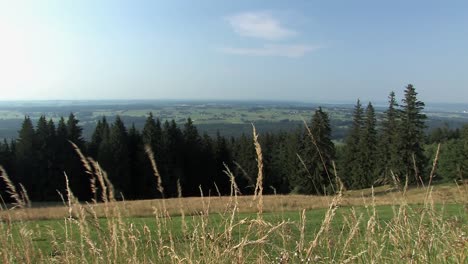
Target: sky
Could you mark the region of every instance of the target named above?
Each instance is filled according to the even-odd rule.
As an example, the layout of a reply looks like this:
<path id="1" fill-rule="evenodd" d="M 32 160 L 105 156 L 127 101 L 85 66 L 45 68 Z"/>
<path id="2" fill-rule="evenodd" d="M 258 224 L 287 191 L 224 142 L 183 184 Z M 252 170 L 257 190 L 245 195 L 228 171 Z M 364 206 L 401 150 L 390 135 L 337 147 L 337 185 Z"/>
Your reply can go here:
<path id="1" fill-rule="evenodd" d="M 374 1 L 347 0 L 307 1 L 224 1 L 220 0 L 172 1 L 67 0 L 21 1 L 0 0 L 0 100 L 90 100 L 113 99 L 281 100 L 309 102 L 352 102 L 357 100 L 385 101 L 390 91 L 394 91 L 401 99 L 405 85 L 413 83 L 422 101 L 468 103 L 468 1 Z"/>

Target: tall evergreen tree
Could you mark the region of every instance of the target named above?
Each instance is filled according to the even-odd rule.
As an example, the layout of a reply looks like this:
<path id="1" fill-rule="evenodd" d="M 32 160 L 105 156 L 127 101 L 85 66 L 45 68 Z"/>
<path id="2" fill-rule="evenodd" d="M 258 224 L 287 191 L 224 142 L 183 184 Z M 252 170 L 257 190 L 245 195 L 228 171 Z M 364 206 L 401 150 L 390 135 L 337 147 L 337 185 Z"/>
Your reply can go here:
<path id="1" fill-rule="evenodd" d="M 256 154 L 254 146 L 252 143 L 252 137 L 248 137 L 243 133 L 239 138 L 235 139 L 232 143 L 234 167 L 235 167 L 234 171 L 236 176 L 237 183 L 243 194 L 251 194 L 254 192 L 257 174 Z"/>
<path id="2" fill-rule="evenodd" d="M 163 167 L 162 172 L 164 176 L 163 181 L 167 194 L 178 195 L 177 184 L 178 180 L 181 183 L 183 175 L 183 137 L 182 132 L 174 120 L 168 121 L 166 120 L 163 127 L 163 141 L 165 142 L 164 147 L 165 147 L 164 152 L 166 156 L 166 163 Z M 155 192 L 157 188 L 153 188 Z"/>
<path id="3" fill-rule="evenodd" d="M 361 152 L 359 158 L 361 159 L 360 163 L 363 169 L 363 173 L 358 179 L 360 188 L 365 188 L 369 187 L 374 184 L 377 179 L 377 159 L 378 161 L 377 152 L 377 141 L 376 120 L 375 111 L 373 106 L 370 101 L 365 111 L 365 121 L 364 126 L 361 133 L 360 146 L 360 150 Z"/>
<path id="4" fill-rule="evenodd" d="M 127 194 L 127 198 L 134 199 L 142 199 L 151 196 L 143 192 L 145 184 L 143 171 L 144 167 L 143 165 L 145 160 L 147 159 L 144 152 L 142 136 L 136 128 L 133 123 L 128 133 L 128 151 L 129 163 L 131 175 L 131 186 L 129 194 Z"/>
<path id="5" fill-rule="evenodd" d="M 303 129 L 298 128 L 290 132 L 281 132 L 278 136 L 278 146 L 273 151 L 274 158 L 272 165 L 272 169 L 278 173 L 278 178 L 282 183 L 277 190 L 278 193 L 288 193 L 292 191 L 299 192 L 300 188 L 300 181 L 295 180 L 304 176 L 303 166 L 298 157 L 303 139 Z"/>
<path id="6" fill-rule="evenodd" d="M 61 186 L 64 187 L 65 183 L 64 177 L 64 173 L 70 171 L 65 167 L 67 167 L 68 159 L 70 156 L 70 152 L 69 143 L 67 140 L 68 136 L 65 118 L 61 117 L 57 125 L 56 132 L 56 150 L 55 152 L 56 156 L 55 161 L 55 165 L 57 172 L 57 182 L 62 183 Z M 59 188 L 58 191 L 65 195 L 65 188 Z"/>
<path id="7" fill-rule="evenodd" d="M 364 117 L 363 119 L 364 112 L 360 100 L 358 99 L 353 112 L 353 121 L 347 137 L 345 141 L 344 158 L 341 171 L 341 176 L 348 187 L 355 188 L 359 188 L 359 178 L 363 176 L 365 173 L 361 163 L 362 158 L 361 153 L 360 144 L 362 131 L 364 123 Z"/>
<path id="8" fill-rule="evenodd" d="M 142 143 L 151 147 L 151 149 L 154 155 L 154 158 L 157 164 L 159 173 L 162 178 L 163 186 L 167 186 L 170 185 L 169 174 L 167 167 L 168 165 L 168 158 L 166 154 L 167 148 L 164 142 L 163 134 L 161 124 L 159 118 L 155 120 L 152 113 L 150 112 L 145 122 L 142 132 Z M 160 196 L 161 194 L 157 192 L 156 179 L 148 157 L 146 157 L 146 162 L 144 162 L 145 169 L 143 177 L 146 179 L 143 181 L 147 182 L 147 193 L 152 197 Z M 169 191 L 164 188 L 165 192 Z"/>
<path id="9" fill-rule="evenodd" d="M 200 195 L 199 186 L 201 182 L 200 179 L 200 155 L 199 146 L 201 146 L 202 141 L 197 129 L 189 117 L 184 125 L 183 136 L 183 177 L 181 181 L 182 186 L 186 194 L 190 196 L 196 196 Z"/>
<path id="10" fill-rule="evenodd" d="M 395 93 L 392 91 L 388 98 L 388 109 L 384 113 L 383 119 L 379 136 L 379 155 L 378 168 L 380 169 L 379 174 L 382 178 L 381 177 L 382 182 L 387 182 L 391 177 L 391 172 L 397 172 L 401 165 L 401 161 L 399 151 L 399 129 L 400 125 L 398 105 L 397 101 L 395 97 Z"/>
<path id="11" fill-rule="evenodd" d="M 29 195 L 34 198 L 37 196 L 40 191 L 38 188 L 34 188 L 37 182 L 37 163 L 35 155 L 36 136 L 34 127 L 30 118 L 26 116 L 22 124 L 16 144 L 16 173 L 17 173 L 16 177 L 18 182 L 23 184 L 29 192 Z"/>
<path id="12" fill-rule="evenodd" d="M 320 194 L 329 193 L 333 190 L 335 182 L 334 179 L 332 163 L 335 157 L 335 148 L 333 143 L 331 140 L 331 132 L 330 121 L 327 113 L 323 111 L 320 106 L 314 113 L 309 129 L 305 133 L 303 140 L 302 159 L 306 167 L 302 177 L 296 181 L 296 186 L 300 186 L 300 192 L 310 194 Z"/>
<path id="13" fill-rule="evenodd" d="M 161 153 L 162 151 L 162 131 L 161 124 L 159 119 L 155 120 L 152 113 L 150 111 L 149 115 L 146 120 L 142 133 L 142 135 L 144 143 L 150 145 L 155 153 Z"/>
<path id="14" fill-rule="evenodd" d="M 115 120 L 111 127 L 110 132 L 109 140 L 111 160 L 111 164 L 108 164 L 106 168 L 109 174 L 110 181 L 114 184 L 116 195 L 124 194 L 124 198 L 127 194 L 131 196 L 131 191 L 132 181 L 130 171 L 129 149 L 128 144 L 128 133 L 126 128 L 120 116 L 116 116 Z"/>
<path id="15" fill-rule="evenodd" d="M 82 127 L 79 126 L 79 121 L 72 112 L 70 114 L 67 121 L 67 134 L 68 140 L 72 141 L 74 143 L 79 147 L 83 147 L 84 145 L 84 140 L 82 134 Z"/>
<path id="16" fill-rule="evenodd" d="M 231 150 L 229 148 L 226 138 L 220 135 L 219 131 L 217 131 L 215 144 L 214 151 L 214 163 L 215 161 L 214 172 L 215 174 L 214 181 L 219 188 L 222 194 L 229 194 L 231 185 L 228 176 L 224 172 L 225 168 L 224 165 L 227 165 L 231 170 L 233 167 Z"/>
<path id="17" fill-rule="evenodd" d="M 44 190 L 38 193 L 39 197 L 33 197 L 37 200 L 55 200 L 57 197 L 56 189 L 58 189 L 56 176 L 57 172 L 54 167 L 55 162 L 55 154 L 56 150 L 55 145 L 56 140 L 55 129 L 55 125 L 51 119 L 48 123 L 45 116 L 41 116 L 38 121 L 36 129 L 35 160 L 37 163 L 38 178 L 35 180 L 37 189 Z"/>
<path id="18" fill-rule="evenodd" d="M 109 137 L 110 131 L 109 125 L 105 116 L 100 120 L 98 120 L 96 127 L 92 135 L 91 140 L 88 147 L 88 152 L 91 157 L 96 158 L 98 157 L 99 149 L 100 146 L 103 141 Z"/>
<path id="19" fill-rule="evenodd" d="M 399 152 L 402 160 L 402 167 L 398 174 L 400 177 L 404 177 L 408 176 L 412 183 L 419 183 L 424 175 L 424 168 L 426 163 L 426 159 L 424 155 L 424 151 L 423 147 L 424 143 L 424 132 L 426 115 L 422 113 L 424 109 L 425 104 L 417 99 L 417 93 L 413 85 L 408 84 L 405 90 L 404 98 L 402 101 L 400 116 L 401 121 L 400 126 L 400 148 Z"/>
<path id="20" fill-rule="evenodd" d="M 92 197 L 90 182 L 90 175 L 86 173 L 81 160 L 70 143 L 66 142 L 63 149 L 65 156 L 65 171 L 69 179 L 71 189 L 79 200 L 90 200 Z M 81 150 L 82 152 L 86 153 L 84 141 L 82 134 L 82 127 L 79 126 L 79 121 L 72 112 L 70 114 L 66 122 L 66 137 L 67 141 L 70 141 L 77 145 Z M 61 125 L 59 122 L 59 130 L 62 130 Z M 59 134 L 64 133 L 62 132 L 57 132 Z"/>

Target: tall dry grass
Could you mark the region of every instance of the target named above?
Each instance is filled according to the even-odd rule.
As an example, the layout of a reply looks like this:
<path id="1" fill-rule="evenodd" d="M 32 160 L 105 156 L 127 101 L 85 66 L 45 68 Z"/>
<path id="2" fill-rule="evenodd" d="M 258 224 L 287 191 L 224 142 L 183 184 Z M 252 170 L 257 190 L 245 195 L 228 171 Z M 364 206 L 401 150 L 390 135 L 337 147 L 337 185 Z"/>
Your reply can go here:
<path id="1" fill-rule="evenodd" d="M 231 196 L 225 197 L 176 198 L 147 201 L 116 201 L 112 185 L 97 162 L 85 156 L 76 148 L 88 173 L 95 198 L 91 203 L 80 203 L 74 196 L 68 184 L 68 177 L 64 175 L 67 188 L 64 198 L 65 206 L 56 208 L 25 208 L 29 202 L 23 191 L 17 191 L 4 170 L 0 168 L 1 177 L 7 184 L 9 193 L 15 202 L 15 208 L 2 207 L 0 226 L 0 259 L 2 263 L 391 263 L 395 262 L 412 263 L 468 263 L 468 241 L 466 221 L 457 217 L 447 218 L 438 203 L 447 201 L 468 204 L 466 186 L 457 186 L 459 192 L 447 198 L 443 188 L 434 188 L 430 182 L 423 188 L 409 191 L 406 184 L 402 186 L 396 181 L 391 190 L 381 187 L 365 191 L 344 191 L 337 178 L 336 195 L 324 197 L 304 196 L 263 196 L 262 150 L 254 127 L 254 143 L 257 155 L 258 171 L 255 195 L 251 197 L 241 196 L 233 174 L 227 166 L 225 171 L 231 182 Z M 60 219 L 61 224 L 51 228 L 32 228 L 27 219 L 53 218 Z M 267 217 L 267 212 L 283 212 L 289 210 L 297 210 L 297 218 L 293 219 Z M 310 224 L 317 220 L 308 217 L 308 210 L 326 207 L 324 216 L 318 225 Z M 392 205 L 392 215 L 388 221 L 380 221 L 378 205 Z M 163 193 L 162 184 L 152 153 L 148 148 L 148 156 L 152 163 L 159 191 Z M 37 246 L 37 237 L 45 237 L 50 244 L 46 249 Z M 153 220 L 142 222 L 128 216 L 150 216 Z M 415 201 L 421 202 L 420 206 L 414 207 L 409 204 Z M 100 189 L 100 202 L 96 201 Z M 350 206 L 348 210 L 341 210 L 346 206 Z M 252 212 L 248 216 L 241 212 Z"/>

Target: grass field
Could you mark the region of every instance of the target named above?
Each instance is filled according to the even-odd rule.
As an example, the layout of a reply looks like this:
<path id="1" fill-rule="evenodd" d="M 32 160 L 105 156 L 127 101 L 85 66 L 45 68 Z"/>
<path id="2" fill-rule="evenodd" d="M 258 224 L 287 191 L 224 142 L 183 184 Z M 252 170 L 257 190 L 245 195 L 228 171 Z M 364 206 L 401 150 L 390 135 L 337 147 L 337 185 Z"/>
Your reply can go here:
<path id="1" fill-rule="evenodd" d="M 0 258 L 5 263 L 81 263 L 85 261 L 91 263 L 336 263 L 388 263 L 398 257 L 404 262 L 455 263 L 465 263 L 468 258 L 467 201 L 466 186 L 444 185 L 432 189 L 414 188 L 404 193 L 387 186 L 365 190 L 344 192 L 340 195 L 324 197 L 291 195 L 287 196 L 247 196 L 215 197 L 97 203 L 88 205 L 72 202 L 65 206 L 8 210 L 1 211 L 0 234 Z"/>

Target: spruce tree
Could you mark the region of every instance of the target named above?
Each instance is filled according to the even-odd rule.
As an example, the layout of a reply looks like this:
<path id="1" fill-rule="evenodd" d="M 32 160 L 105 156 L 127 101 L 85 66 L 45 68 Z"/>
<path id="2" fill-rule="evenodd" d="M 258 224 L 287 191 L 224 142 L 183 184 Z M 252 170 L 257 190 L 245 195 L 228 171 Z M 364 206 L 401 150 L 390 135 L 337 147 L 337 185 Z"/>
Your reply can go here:
<path id="1" fill-rule="evenodd" d="M 365 173 L 361 163 L 362 157 L 361 158 L 362 152 L 360 146 L 361 136 L 364 123 L 364 119 L 363 117 L 364 111 L 361 104 L 359 99 L 358 99 L 353 112 L 353 120 L 349 131 L 345 141 L 345 145 L 343 162 L 341 172 L 340 174 L 346 185 L 351 188 L 360 188 L 359 182 L 359 178 L 363 176 Z"/>
<path id="2" fill-rule="evenodd" d="M 320 106 L 314 113 L 309 129 L 305 131 L 302 146 L 302 153 L 301 157 L 305 165 L 305 171 L 300 179 L 296 180 L 295 186 L 300 186 L 299 192 L 309 194 L 319 194 L 330 193 L 333 191 L 335 182 L 334 179 L 332 163 L 335 157 L 335 148 L 331 138 L 331 132 L 330 121 L 327 113 L 323 111 Z"/>
<path id="3" fill-rule="evenodd" d="M 128 133 L 126 128 L 120 116 L 116 116 L 115 120 L 111 127 L 109 139 L 110 157 L 111 164 L 108 164 L 107 170 L 109 174 L 109 178 L 114 185 L 116 194 L 120 199 L 120 194 L 132 196 L 131 190 L 132 182 L 130 171 L 130 165 L 128 143 Z"/>
<path id="4" fill-rule="evenodd" d="M 191 118 L 188 118 L 186 123 L 184 124 L 183 137 L 183 177 L 181 180 L 182 187 L 183 187 L 186 194 L 190 196 L 196 196 L 200 195 L 199 186 L 200 181 L 199 177 L 204 176 L 199 174 L 200 170 L 200 152 L 198 148 L 201 144 L 201 138 L 196 127 L 195 127 Z"/>
<path id="5" fill-rule="evenodd" d="M 56 173 L 53 168 L 55 161 L 54 157 L 55 155 L 55 127 L 52 121 L 48 123 L 45 116 L 41 116 L 38 121 L 36 128 L 35 161 L 38 164 L 36 169 L 38 174 L 35 187 L 42 190 L 38 195 L 38 197 L 32 197 L 36 200 L 52 200 L 58 198 L 55 190 L 58 189 L 56 185 L 57 184 Z"/>
<path id="6" fill-rule="evenodd" d="M 129 163 L 131 175 L 131 186 L 130 191 L 131 197 L 127 193 L 127 198 L 136 199 L 143 199 L 151 196 L 143 192 L 145 184 L 144 179 L 144 174 L 143 172 L 145 167 L 143 165 L 147 158 L 144 149 L 142 137 L 139 131 L 136 129 L 133 123 L 132 126 L 129 130 L 128 135 L 128 149 Z"/>
<path id="7" fill-rule="evenodd" d="M 278 146 L 273 151 L 274 158 L 272 165 L 272 169 L 278 173 L 278 177 L 282 183 L 277 190 L 278 193 L 289 193 L 292 191 L 299 192 L 300 186 L 294 183 L 300 182 L 296 180 L 303 176 L 303 166 L 299 160 L 298 156 L 302 142 L 303 130 L 304 129 L 298 128 L 289 132 L 280 132 L 278 136 Z"/>
<path id="8" fill-rule="evenodd" d="M 178 195 L 177 184 L 178 181 L 181 182 L 183 177 L 183 136 L 181 131 L 174 120 L 170 121 L 166 120 L 163 126 L 163 139 L 165 148 L 164 150 L 166 163 L 164 167 L 162 172 L 165 177 L 163 183 L 165 187 L 166 193 L 171 194 Z M 153 187 L 154 191 L 157 190 Z M 181 190 L 184 192 L 186 190 Z"/>
<path id="9" fill-rule="evenodd" d="M 69 178 L 70 186 L 76 197 L 80 200 L 89 200 L 92 198 L 91 196 L 90 175 L 86 173 L 81 160 L 72 146 L 70 142 L 66 142 L 64 147 L 65 157 L 65 171 Z M 66 122 L 66 139 L 72 142 L 78 146 L 85 155 L 86 155 L 84 140 L 82 134 L 82 127 L 79 126 L 79 121 L 72 112 L 70 114 Z M 58 126 L 61 126 L 60 122 Z"/>
<path id="10" fill-rule="evenodd" d="M 142 133 L 144 144 L 150 145 L 152 148 L 153 152 L 157 153 L 161 153 L 162 149 L 162 131 L 161 124 L 159 119 L 155 120 L 152 113 L 150 111 L 149 115 L 146 120 Z"/>
<path id="11" fill-rule="evenodd" d="M 252 137 L 248 137 L 243 132 L 240 137 L 236 139 L 232 142 L 233 155 L 234 167 L 234 173 L 237 177 L 236 178 L 237 183 L 243 194 L 252 194 L 255 188 L 257 173 L 256 154 L 254 146 L 252 143 Z"/>
<path id="12" fill-rule="evenodd" d="M 158 170 L 162 179 L 163 186 L 169 188 L 168 185 L 170 185 L 169 174 L 167 167 L 168 165 L 168 158 L 166 154 L 167 148 L 163 138 L 163 134 L 159 117 L 155 120 L 152 113 L 150 112 L 145 122 L 142 132 L 142 142 L 145 146 L 148 145 L 151 149 L 158 167 Z M 146 157 L 145 167 L 143 176 L 149 187 L 151 186 L 152 190 L 148 188 L 147 193 L 152 193 L 151 197 L 159 196 L 161 195 L 157 190 L 156 181 L 152 167 L 148 157 Z M 168 192 L 167 188 L 164 188 L 166 193 Z"/>
<path id="13" fill-rule="evenodd" d="M 100 120 L 98 120 L 97 124 L 91 138 L 91 140 L 88 146 L 88 152 L 90 156 L 96 159 L 98 157 L 99 149 L 100 146 L 103 141 L 109 137 L 110 131 L 109 125 L 105 116 Z"/>
<path id="14" fill-rule="evenodd" d="M 403 178 L 407 176 L 413 184 L 420 182 L 425 174 L 424 171 L 426 160 L 423 147 L 424 143 L 424 132 L 426 115 L 422 113 L 424 109 L 425 104 L 417 99 L 417 93 L 413 85 L 408 84 L 405 90 L 404 98 L 402 101 L 400 116 L 401 121 L 400 126 L 400 147 L 399 151 L 402 162 L 401 170 L 399 170 L 399 176 Z"/>
<path id="15" fill-rule="evenodd" d="M 364 174 L 359 177 L 359 182 L 360 188 L 365 188 L 369 187 L 374 184 L 377 179 L 377 143 L 376 120 L 375 111 L 370 101 L 365 111 L 365 121 L 364 126 L 361 133 L 360 146 L 360 152 L 359 158 L 361 159 L 360 163 L 363 169 Z"/>
<path id="16" fill-rule="evenodd" d="M 57 181 L 61 187 L 57 190 L 63 194 L 65 193 L 65 187 L 64 172 L 68 173 L 68 169 L 66 168 L 68 161 L 69 156 L 70 158 L 70 149 L 68 140 L 67 129 L 65 120 L 62 116 L 57 124 L 56 133 L 56 139 L 55 152 L 56 156 L 55 161 L 56 170 L 57 176 L 56 174 Z"/>
<path id="17" fill-rule="evenodd" d="M 82 136 L 82 130 L 83 130 L 79 125 L 79 121 L 72 112 L 70 114 L 67 121 L 67 138 L 74 143 L 79 147 L 83 147 L 84 145 L 84 140 Z"/>
<path id="18" fill-rule="evenodd" d="M 230 189 L 231 187 L 230 180 L 226 174 L 224 173 L 225 169 L 224 165 L 228 166 L 231 170 L 233 167 L 231 150 L 229 148 L 226 138 L 220 135 L 219 131 L 217 131 L 214 150 L 214 158 L 215 162 L 214 173 L 215 173 L 214 182 L 216 183 L 222 194 L 230 194 Z"/>
<path id="19" fill-rule="evenodd" d="M 36 167 L 37 169 L 36 153 L 35 149 L 36 143 L 36 136 L 34 127 L 30 118 L 26 116 L 22 124 L 16 143 L 15 151 L 16 159 L 16 165 L 17 181 L 23 184 L 28 191 L 31 198 L 39 196 L 40 189 L 34 187 L 37 183 L 38 178 Z"/>
<path id="20" fill-rule="evenodd" d="M 400 125 L 398 105 L 394 92 L 392 91 L 388 98 L 388 109 L 384 113 L 383 119 L 379 136 L 379 162 L 378 160 L 379 175 L 382 183 L 390 182 L 391 177 L 391 172 L 397 172 L 401 165 L 401 161 L 399 151 L 399 129 Z"/>

